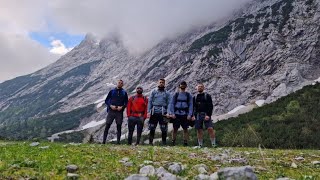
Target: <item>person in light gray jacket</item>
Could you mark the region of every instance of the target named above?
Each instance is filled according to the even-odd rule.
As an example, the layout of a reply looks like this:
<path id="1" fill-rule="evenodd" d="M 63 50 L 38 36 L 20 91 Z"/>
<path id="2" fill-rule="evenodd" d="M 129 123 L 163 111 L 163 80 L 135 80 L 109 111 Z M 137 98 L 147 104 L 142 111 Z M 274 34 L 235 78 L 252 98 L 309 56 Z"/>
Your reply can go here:
<path id="1" fill-rule="evenodd" d="M 148 112 L 147 117 L 150 118 L 149 121 L 149 131 L 150 129 L 149 138 L 149 144 L 153 146 L 153 141 L 157 124 L 159 123 L 162 134 L 162 145 L 166 145 L 166 141 L 168 128 L 168 123 L 167 119 L 170 117 L 169 114 L 170 93 L 165 90 L 165 79 L 161 78 L 158 82 L 158 87 L 154 90 L 151 92 L 148 103 Z"/>

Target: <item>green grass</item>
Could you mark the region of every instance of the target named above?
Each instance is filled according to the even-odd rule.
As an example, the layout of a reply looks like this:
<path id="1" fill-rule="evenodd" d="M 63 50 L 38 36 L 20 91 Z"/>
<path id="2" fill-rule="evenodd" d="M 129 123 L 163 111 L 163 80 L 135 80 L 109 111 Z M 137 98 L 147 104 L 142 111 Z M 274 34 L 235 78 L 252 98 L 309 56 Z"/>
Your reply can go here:
<path id="1" fill-rule="evenodd" d="M 207 165 L 210 169 L 209 174 L 213 173 L 218 170 L 218 166 L 225 167 L 249 165 L 256 167 L 262 167 L 266 169 L 265 171 L 256 168 L 256 173 L 259 179 L 263 179 L 276 178 L 284 176 L 296 179 L 307 179 L 303 176 L 309 176 L 315 179 L 319 178 L 320 170 L 319 166 L 312 165 L 311 161 L 320 160 L 320 150 L 277 150 L 263 149 L 261 153 L 258 148 L 221 148 L 213 149 L 209 148 L 195 149 L 188 147 L 181 147 L 135 146 L 120 145 L 82 144 L 78 146 L 66 144 L 42 142 L 39 146 L 33 147 L 29 146 L 30 142 L 14 142 L 0 141 L 0 179 L 18 179 L 22 178 L 37 179 L 65 179 L 67 173 L 66 166 L 72 164 L 78 165 L 79 169 L 76 173 L 80 175 L 80 179 L 123 179 L 128 176 L 139 172 L 139 166 L 146 160 L 150 160 L 157 163 L 156 168 L 162 166 L 167 168 L 169 162 L 180 162 L 188 167 L 178 175 L 190 179 L 199 174 L 191 167 L 202 163 Z M 240 156 L 248 160 L 248 164 L 228 163 L 223 163 L 211 160 L 207 157 L 218 155 L 227 151 L 230 152 L 230 158 Z M 133 166 L 124 166 L 120 161 L 123 157 L 127 157 L 133 162 Z M 306 159 L 302 161 L 297 161 L 293 158 L 301 156 Z M 289 166 L 294 162 L 299 166 L 296 169 Z M 196 158 L 189 158 L 190 153 L 196 153 Z M 49 146 L 49 149 L 41 149 L 40 146 Z"/>

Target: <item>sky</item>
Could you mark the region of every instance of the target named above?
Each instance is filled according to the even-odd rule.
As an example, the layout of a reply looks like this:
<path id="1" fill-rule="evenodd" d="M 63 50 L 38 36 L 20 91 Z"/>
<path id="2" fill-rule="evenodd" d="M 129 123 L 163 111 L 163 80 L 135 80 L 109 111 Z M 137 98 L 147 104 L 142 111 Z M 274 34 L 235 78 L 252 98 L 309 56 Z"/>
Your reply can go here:
<path id="1" fill-rule="evenodd" d="M 141 53 L 153 47 L 162 40 L 169 38 L 173 38 L 190 30 L 204 25 L 208 25 L 222 18 L 227 17 L 239 8 L 253 0 L 120 0 L 25 0 L 0 0 L 0 82 L 19 76 L 31 73 L 44 67 L 54 62 L 71 50 L 81 42 L 87 33 L 94 34 L 99 38 L 117 35 L 127 49 L 133 53 Z"/>

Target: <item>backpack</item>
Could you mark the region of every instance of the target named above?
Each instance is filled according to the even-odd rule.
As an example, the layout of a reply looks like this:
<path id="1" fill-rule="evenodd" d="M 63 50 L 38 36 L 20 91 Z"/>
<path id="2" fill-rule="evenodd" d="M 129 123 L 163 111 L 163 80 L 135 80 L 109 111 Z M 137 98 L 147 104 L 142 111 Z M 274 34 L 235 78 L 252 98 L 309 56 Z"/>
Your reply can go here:
<path id="1" fill-rule="evenodd" d="M 175 93 L 173 98 L 175 99 L 175 103 L 179 102 L 186 102 L 188 106 L 188 107 L 180 109 L 181 110 L 183 110 L 188 111 L 189 105 L 189 100 L 191 99 L 189 99 L 191 95 L 189 92 L 186 92 L 187 96 L 187 100 L 178 100 L 178 98 L 179 92 L 177 92 Z M 175 112 L 177 108 L 176 108 L 174 103 L 174 110 Z"/>
<path id="2" fill-rule="evenodd" d="M 145 96 L 143 96 L 145 106 L 147 103 L 147 97 Z M 136 96 L 132 96 L 132 103 L 136 98 L 138 96 L 135 95 Z"/>

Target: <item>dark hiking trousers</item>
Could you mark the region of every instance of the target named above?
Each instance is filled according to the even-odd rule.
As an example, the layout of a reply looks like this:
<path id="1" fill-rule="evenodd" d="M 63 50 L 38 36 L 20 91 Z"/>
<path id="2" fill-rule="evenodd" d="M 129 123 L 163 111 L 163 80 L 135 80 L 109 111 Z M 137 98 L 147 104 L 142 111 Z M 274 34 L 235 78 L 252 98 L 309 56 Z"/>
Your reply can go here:
<path id="1" fill-rule="evenodd" d="M 129 129 L 128 136 L 128 144 L 132 145 L 132 140 L 134 129 L 135 131 L 135 126 L 137 126 L 137 135 L 136 144 L 139 144 L 140 142 L 141 136 L 143 129 L 143 125 L 144 121 L 143 117 L 134 117 L 132 116 L 128 118 L 128 131 Z"/>
<path id="2" fill-rule="evenodd" d="M 103 140 L 103 144 L 107 143 L 106 142 L 106 141 L 110 127 L 114 120 L 116 121 L 117 127 L 117 141 L 118 145 L 120 142 L 121 132 L 121 128 L 123 120 L 123 111 L 119 111 L 109 110 L 106 120 L 106 127 L 104 133 Z"/>

